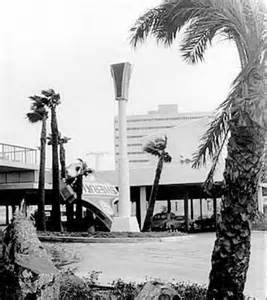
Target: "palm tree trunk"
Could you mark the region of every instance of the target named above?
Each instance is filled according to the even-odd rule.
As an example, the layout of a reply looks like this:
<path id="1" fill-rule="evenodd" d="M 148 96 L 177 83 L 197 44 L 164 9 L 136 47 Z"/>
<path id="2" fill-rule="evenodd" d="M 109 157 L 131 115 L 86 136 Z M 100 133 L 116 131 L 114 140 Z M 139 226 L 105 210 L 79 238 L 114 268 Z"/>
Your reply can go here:
<path id="1" fill-rule="evenodd" d="M 77 178 L 76 185 L 76 189 L 75 191 L 77 195 L 76 202 L 76 224 L 77 230 L 81 230 L 82 218 L 82 199 L 83 181 L 83 175 L 79 175 Z"/>
<path id="2" fill-rule="evenodd" d="M 66 178 L 66 162 L 65 149 L 63 143 L 61 143 L 59 147 L 60 149 L 60 156 L 61 172 L 61 177 L 62 179 Z"/>
<path id="3" fill-rule="evenodd" d="M 46 231 L 45 212 L 45 170 L 46 150 L 46 121 L 47 117 L 45 115 L 42 120 L 42 126 L 40 142 L 40 162 L 39 173 L 38 194 L 38 214 L 37 229 L 41 231 Z"/>
<path id="4" fill-rule="evenodd" d="M 162 170 L 163 166 L 164 155 L 161 155 L 158 162 L 155 175 L 154 181 L 150 195 L 148 206 L 144 223 L 142 230 L 143 232 L 148 231 L 151 227 L 151 220 L 153 215 L 156 199 L 158 191 L 159 183 Z"/>
<path id="5" fill-rule="evenodd" d="M 264 135 L 263 110 L 257 111 L 257 104 L 255 99 L 249 99 L 249 94 L 247 94 L 246 102 L 243 106 L 241 112 L 240 103 L 235 105 L 239 106 L 239 110 L 234 107 L 232 111 L 232 119 L 230 125 L 231 136 L 228 143 L 228 154 L 224 173 L 225 189 L 222 199 L 222 205 L 221 214 L 217 226 L 216 239 L 212 257 L 212 268 L 210 274 L 210 279 L 207 296 L 207 300 L 218 299 L 244 299 L 243 291 L 245 285 L 247 272 L 249 264 L 251 241 L 251 221 L 257 208 L 257 194 L 258 182 L 261 170 L 264 150 Z M 248 78 L 247 85 L 247 92 L 256 88 L 251 86 L 251 81 L 255 86 L 255 79 Z M 257 74 L 262 82 L 263 76 L 261 72 Z M 264 101 L 263 95 L 259 103 L 260 107 Z M 260 85 L 256 90 L 261 94 Z M 248 77 L 253 76 L 249 73 Z M 252 112 L 251 107 L 254 108 Z"/>
<path id="6" fill-rule="evenodd" d="M 52 214 L 54 230 L 59 231 L 61 230 L 61 222 L 60 201 L 60 191 L 59 170 L 58 149 L 58 129 L 57 124 L 56 111 L 55 107 L 51 107 L 51 120 L 52 142 L 52 173 L 53 173 L 52 177 L 53 195 Z"/>

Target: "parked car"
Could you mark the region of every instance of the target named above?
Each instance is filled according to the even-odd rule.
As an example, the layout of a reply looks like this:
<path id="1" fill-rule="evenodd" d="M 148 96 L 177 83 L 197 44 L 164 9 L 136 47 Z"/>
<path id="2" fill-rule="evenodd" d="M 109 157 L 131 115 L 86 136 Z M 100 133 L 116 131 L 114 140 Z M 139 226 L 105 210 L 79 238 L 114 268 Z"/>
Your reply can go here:
<path id="1" fill-rule="evenodd" d="M 177 216 L 173 213 L 162 212 L 162 213 L 155 214 L 152 218 L 151 230 L 154 231 L 173 231 L 182 229 L 184 226 L 184 217 L 181 217 Z"/>
<path id="2" fill-rule="evenodd" d="M 195 229 L 197 229 L 201 231 L 214 231 L 216 227 L 216 222 L 215 217 L 213 214 L 211 217 L 207 217 L 201 218 L 200 217 L 196 220 L 194 222 Z"/>

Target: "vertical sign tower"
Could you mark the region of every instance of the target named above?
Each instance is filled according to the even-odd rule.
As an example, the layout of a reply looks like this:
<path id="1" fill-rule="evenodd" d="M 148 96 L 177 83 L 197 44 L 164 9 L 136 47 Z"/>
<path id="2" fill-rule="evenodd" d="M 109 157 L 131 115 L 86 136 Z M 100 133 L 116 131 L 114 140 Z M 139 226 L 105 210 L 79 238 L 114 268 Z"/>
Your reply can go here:
<path id="1" fill-rule="evenodd" d="M 127 131 L 126 108 L 128 97 L 129 84 L 131 72 L 131 64 L 127 62 L 111 65 L 111 72 L 114 82 L 115 94 L 115 98 L 118 102 L 119 135 L 119 216 L 114 218 L 112 226 L 110 231 L 139 231 L 139 228 L 136 217 L 132 217 L 131 214 L 130 188 L 129 185 L 129 164 L 127 154 Z"/>

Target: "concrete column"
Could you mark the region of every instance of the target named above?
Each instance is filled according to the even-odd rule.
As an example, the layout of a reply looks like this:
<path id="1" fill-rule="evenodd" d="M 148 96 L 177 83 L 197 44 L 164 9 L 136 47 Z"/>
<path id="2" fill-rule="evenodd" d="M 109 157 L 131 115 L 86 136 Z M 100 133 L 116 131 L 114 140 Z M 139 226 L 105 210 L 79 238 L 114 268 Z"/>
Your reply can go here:
<path id="1" fill-rule="evenodd" d="M 6 205 L 6 225 L 10 224 L 9 223 L 9 207 L 10 206 Z"/>
<path id="2" fill-rule="evenodd" d="M 171 211 L 171 200 L 168 199 L 167 202 L 167 212 L 170 213 Z"/>
<path id="3" fill-rule="evenodd" d="M 217 224 L 217 198 L 215 198 L 217 197 L 213 198 L 213 209 L 215 220 L 215 224 Z"/>
<path id="4" fill-rule="evenodd" d="M 127 131 L 126 112 L 126 108 L 127 102 L 124 100 L 120 100 L 119 103 L 119 217 L 129 217 L 131 214 L 130 192 L 129 183 L 129 165 L 127 151 Z"/>
<path id="5" fill-rule="evenodd" d="M 203 217 L 203 212 L 202 203 L 202 199 L 200 199 L 200 217 L 201 221 Z"/>
<path id="6" fill-rule="evenodd" d="M 129 181 L 129 165 L 127 153 L 127 119 L 126 108 L 128 99 L 128 95 L 129 83 L 131 72 L 131 65 L 128 63 L 120 63 L 118 64 L 111 65 L 111 71 L 114 82 L 115 92 L 115 97 L 118 102 L 119 135 L 119 204 L 119 212 L 118 217 L 115 217 L 112 224 L 111 231 L 139 231 L 139 228 L 136 217 L 132 217 L 131 214 L 130 188 Z"/>
<path id="7" fill-rule="evenodd" d="M 147 200 L 146 187 L 140 187 L 140 226 L 142 229 L 144 222 L 145 218 L 147 209 Z"/>
<path id="8" fill-rule="evenodd" d="M 262 213 L 264 213 L 264 208 L 263 193 L 262 187 L 259 183 L 258 188 L 258 211 Z"/>
<path id="9" fill-rule="evenodd" d="M 184 198 L 184 210 L 185 222 L 186 230 L 188 233 L 189 229 L 189 215 L 188 211 L 189 213 L 188 206 L 188 194 L 186 194 Z"/>
<path id="10" fill-rule="evenodd" d="M 191 215 L 191 220 L 195 219 L 194 218 L 194 203 L 192 197 L 190 200 Z"/>

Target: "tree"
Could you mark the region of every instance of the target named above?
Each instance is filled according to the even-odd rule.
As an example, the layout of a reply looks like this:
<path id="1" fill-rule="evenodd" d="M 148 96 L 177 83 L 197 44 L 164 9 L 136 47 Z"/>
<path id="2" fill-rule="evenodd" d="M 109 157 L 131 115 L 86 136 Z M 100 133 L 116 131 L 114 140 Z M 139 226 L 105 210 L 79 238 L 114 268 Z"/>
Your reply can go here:
<path id="1" fill-rule="evenodd" d="M 53 89 L 44 90 L 40 93 L 47 99 L 47 105 L 51 111 L 51 133 L 52 155 L 52 180 L 53 196 L 52 211 L 52 215 L 54 230 L 59 231 L 61 230 L 61 223 L 60 200 L 60 186 L 59 169 L 58 148 L 59 134 L 58 129 L 56 112 L 56 108 L 60 103 L 60 95 L 55 93 Z"/>
<path id="2" fill-rule="evenodd" d="M 31 110 L 32 111 L 26 114 L 27 119 L 32 123 L 42 122 L 42 125 L 40 141 L 40 161 L 39 172 L 38 193 L 38 206 L 37 229 L 42 231 L 46 231 L 45 212 L 45 172 L 46 150 L 46 122 L 48 117 L 48 113 L 46 109 L 47 102 L 46 98 L 34 95 L 34 96 L 29 97 L 32 101 Z"/>
<path id="3" fill-rule="evenodd" d="M 167 136 L 164 136 L 164 138 L 155 138 L 155 140 L 151 141 L 150 141 L 144 146 L 143 150 L 148 153 L 158 157 L 158 161 L 154 180 L 149 199 L 148 204 L 146 215 L 143 226 L 142 231 L 149 231 L 151 227 L 151 220 L 153 215 L 159 184 L 160 178 L 163 166 L 164 163 L 168 163 L 171 162 L 171 156 L 165 151 L 167 146 Z"/>
<path id="4" fill-rule="evenodd" d="M 184 37 L 181 48 L 185 61 L 193 64 L 204 59 L 204 54 L 207 47 L 218 34 L 234 42 L 239 53 L 241 70 L 234 81 L 230 92 L 226 100 L 219 106 L 216 117 L 211 123 L 209 129 L 203 137 L 198 152 L 194 157 L 194 168 L 206 163 L 207 156 L 212 158 L 213 164 L 206 183 L 207 188 L 212 182 L 212 176 L 223 145 L 227 140 L 227 157 L 225 162 L 224 185 L 221 214 L 217 227 L 216 239 L 212 257 L 212 265 L 208 290 L 207 299 L 243 299 L 243 292 L 249 263 L 251 242 L 251 222 L 257 208 L 257 189 L 264 149 L 264 129 L 266 129 L 266 118 L 264 121 L 264 93 L 266 96 L 266 86 L 264 86 L 264 61 L 266 64 L 266 33 L 264 38 L 266 8 L 261 0 L 176 0 L 172 1 L 165 1 L 159 6 L 150 10 L 138 19 L 132 30 L 132 37 L 131 42 L 134 46 L 143 41 L 151 34 L 159 41 L 168 46 L 172 44 L 176 37 L 177 32 L 184 28 Z"/>

